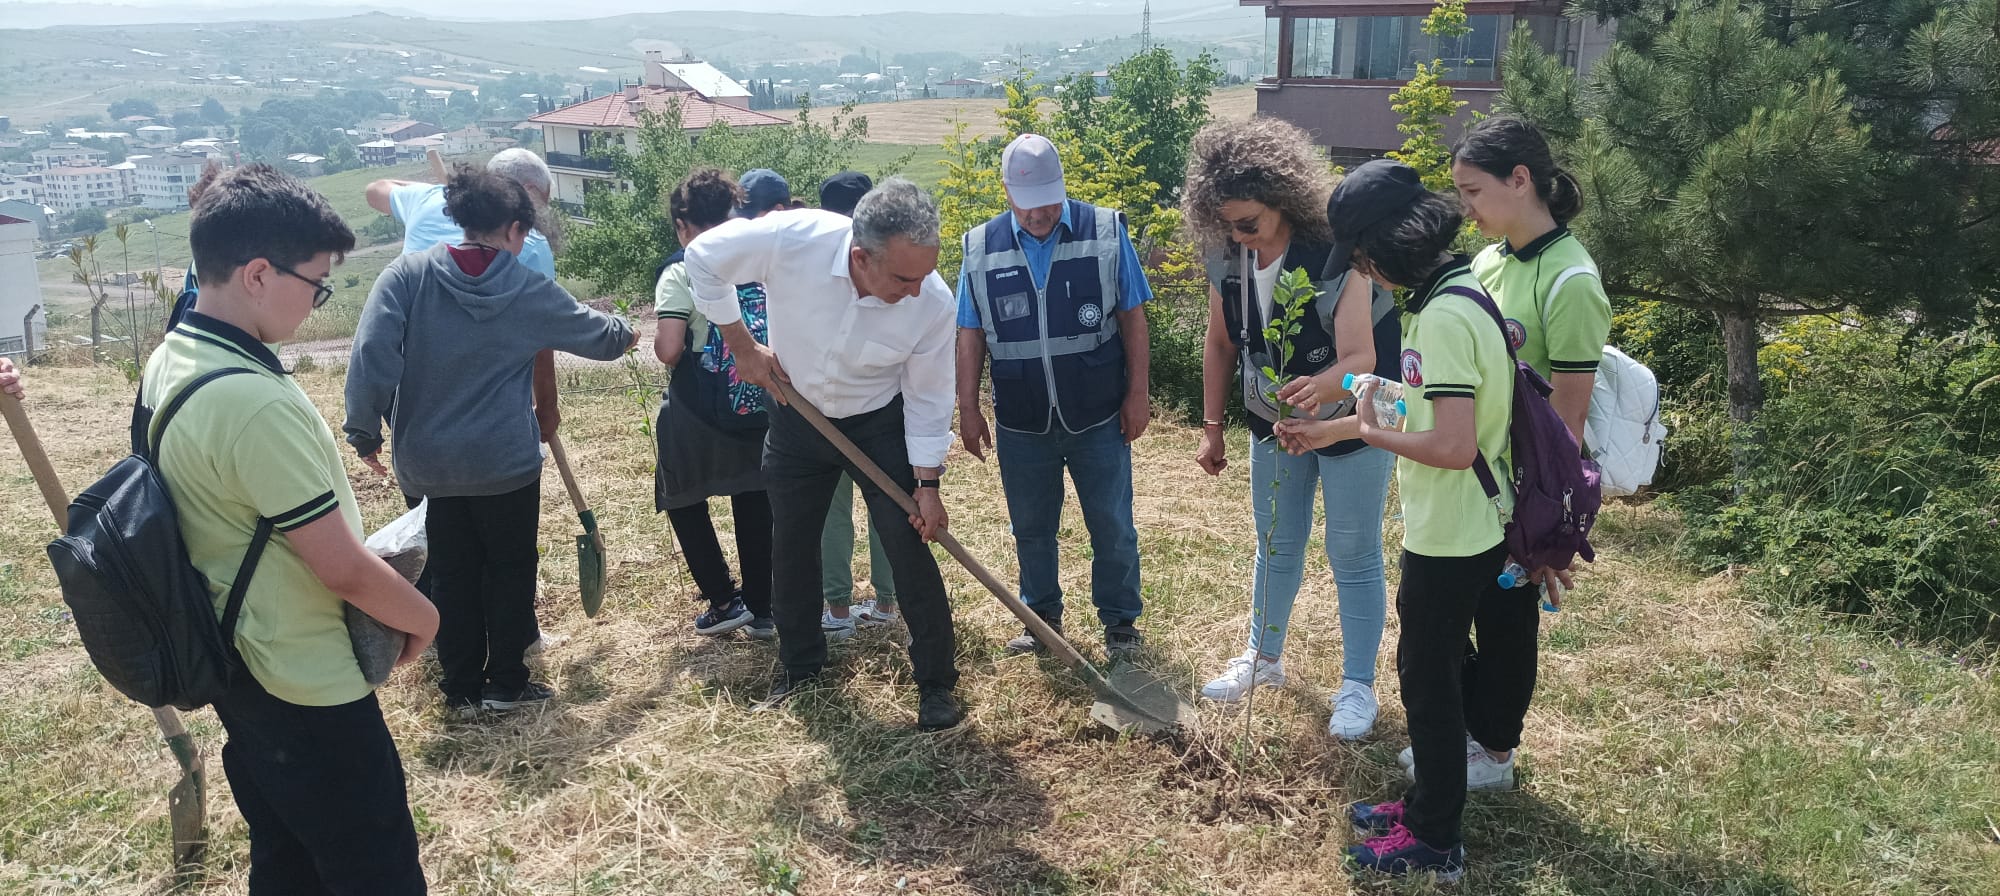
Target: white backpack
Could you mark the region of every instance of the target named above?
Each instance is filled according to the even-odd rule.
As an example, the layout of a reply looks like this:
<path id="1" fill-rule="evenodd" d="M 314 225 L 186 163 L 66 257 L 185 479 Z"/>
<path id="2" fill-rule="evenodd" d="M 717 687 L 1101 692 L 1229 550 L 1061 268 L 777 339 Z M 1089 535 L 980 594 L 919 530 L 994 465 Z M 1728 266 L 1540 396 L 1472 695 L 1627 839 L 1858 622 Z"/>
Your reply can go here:
<path id="1" fill-rule="evenodd" d="M 1651 370 L 1614 347 L 1606 345 L 1596 374 L 1583 437 L 1588 454 L 1600 466 L 1602 494 L 1606 497 L 1630 495 L 1651 483 L 1659 464 L 1667 429 L 1659 421 L 1660 400 L 1657 379 Z M 1586 267 L 1573 267 L 1559 274 L 1542 308 L 1545 334 L 1547 307 L 1569 278 L 1578 275 L 1597 276 L 1597 271 Z"/>

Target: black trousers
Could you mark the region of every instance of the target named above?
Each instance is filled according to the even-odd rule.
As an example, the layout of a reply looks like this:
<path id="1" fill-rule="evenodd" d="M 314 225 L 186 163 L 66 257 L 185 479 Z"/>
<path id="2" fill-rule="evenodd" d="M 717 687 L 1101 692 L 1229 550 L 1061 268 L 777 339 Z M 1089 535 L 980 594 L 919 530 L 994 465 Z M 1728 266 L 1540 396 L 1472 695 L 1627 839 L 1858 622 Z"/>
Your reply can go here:
<path id="1" fill-rule="evenodd" d="M 772 616 L 772 508 L 766 492 L 756 491 L 731 496 L 736 546 L 742 576 L 740 580 L 745 605 L 755 617 Z M 706 501 L 666 511 L 694 581 L 701 593 L 715 609 L 727 605 L 733 597 L 736 585 L 723 552 Z"/>
<path id="2" fill-rule="evenodd" d="M 213 705 L 228 735 L 221 756 L 234 799 L 250 829 L 250 896 L 407 896 L 426 892 L 401 762 L 374 694 L 344 705 L 319 707 L 290 704 L 268 693 L 241 667 L 226 697 Z"/>
<path id="3" fill-rule="evenodd" d="M 534 602 L 536 582 L 540 480 L 499 496 L 431 497 L 427 520 L 432 595 L 441 619 L 435 644 L 443 675 L 441 687 L 447 699 L 479 700 L 486 685 L 509 691 L 518 690 L 529 681 L 524 651 L 538 636 Z"/>
<path id="4" fill-rule="evenodd" d="M 779 652 L 786 674 L 795 678 L 816 674 L 827 661 L 827 646 L 819 623 L 822 608 L 820 540 L 834 489 L 843 470 L 857 483 L 888 556 L 912 642 L 908 649 L 914 677 L 921 690 L 950 689 L 956 686 L 955 639 L 950 607 L 936 559 L 901 507 L 864 474 L 849 465 L 843 455 L 791 407 L 773 404 L 762 466 L 773 513 L 773 607 L 780 641 Z M 914 482 L 906 444 L 901 397 L 883 408 L 832 422 L 903 490 L 913 489 Z"/>
<path id="5" fill-rule="evenodd" d="M 1431 557 L 1404 551 L 1396 606 L 1400 622 L 1397 667 L 1418 780 L 1406 794 L 1405 824 L 1418 839 L 1436 849 L 1450 849 L 1462 843 L 1461 821 L 1466 800 L 1465 734 L 1469 733 L 1488 749 L 1507 750 L 1517 745 L 1534 689 L 1539 618 L 1535 588 L 1501 589 L 1496 580 L 1507 559 L 1504 546 L 1498 546 L 1471 557 Z M 1468 637 L 1476 632 L 1478 651 L 1468 650 Z"/>
<path id="6" fill-rule="evenodd" d="M 413 586 L 428 599 L 435 601 L 432 594 L 432 566 L 429 561 Z M 422 500 L 422 497 L 404 493 L 407 509 L 415 509 Z M 531 643 L 540 637 L 540 631 L 537 623 L 535 638 L 531 639 Z M 428 539 L 428 530 L 425 537 Z"/>

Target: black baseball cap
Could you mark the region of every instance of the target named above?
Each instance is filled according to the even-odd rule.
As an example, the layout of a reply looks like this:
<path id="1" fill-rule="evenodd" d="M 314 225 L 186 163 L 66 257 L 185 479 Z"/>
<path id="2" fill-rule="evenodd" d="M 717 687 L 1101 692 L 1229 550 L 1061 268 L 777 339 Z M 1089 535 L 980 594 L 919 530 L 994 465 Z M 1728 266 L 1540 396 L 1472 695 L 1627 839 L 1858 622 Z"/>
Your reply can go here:
<path id="1" fill-rule="evenodd" d="M 851 216 L 858 202 L 874 187 L 871 179 L 861 172 L 849 170 L 838 173 L 828 178 L 819 188 L 820 209 Z"/>
<path id="2" fill-rule="evenodd" d="M 746 172 L 739 182 L 746 194 L 746 202 L 735 210 L 735 216 L 743 218 L 753 218 L 767 211 L 786 208 L 791 200 L 790 188 L 785 179 L 773 170 L 760 168 Z"/>
<path id="3" fill-rule="evenodd" d="M 1417 171 L 1406 164 L 1386 159 L 1376 159 L 1363 164 L 1348 172 L 1328 199 L 1327 216 L 1333 235 L 1333 246 L 1321 279 L 1331 279 L 1348 270 L 1357 243 L 1369 231 L 1409 206 L 1427 192 Z"/>

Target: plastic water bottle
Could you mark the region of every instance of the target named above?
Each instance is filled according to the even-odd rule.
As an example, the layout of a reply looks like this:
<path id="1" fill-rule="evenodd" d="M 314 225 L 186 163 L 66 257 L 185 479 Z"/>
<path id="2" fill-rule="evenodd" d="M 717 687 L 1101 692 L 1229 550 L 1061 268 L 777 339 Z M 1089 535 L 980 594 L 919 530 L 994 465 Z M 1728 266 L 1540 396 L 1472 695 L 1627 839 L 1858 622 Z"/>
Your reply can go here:
<path id="1" fill-rule="evenodd" d="M 1529 582 L 1529 573 L 1517 562 L 1511 560 L 1496 579 L 1502 589 L 1510 589 L 1526 586 Z M 1544 612 L 1557 613 L 1560 608 L 1549 599 L 1549 584 L 1542 584 L 1538 586 L 1540 607 Z M 1555 585 L 1560 596 L 1560 583 Z"/>
<path id="2" fill-rule="evenodd" d="M 1343 379 L 1343 388 L 1357 394 L 1361 388 L 1372 384 L 1372 399 L 1379 425 L 1386 429 L 1400 429 L 1407 412 L 1407 406 L 1403 398 L 1403 386 L 1400 382 L 1388 381 L 1374 375 L 1347 373 Z"/>

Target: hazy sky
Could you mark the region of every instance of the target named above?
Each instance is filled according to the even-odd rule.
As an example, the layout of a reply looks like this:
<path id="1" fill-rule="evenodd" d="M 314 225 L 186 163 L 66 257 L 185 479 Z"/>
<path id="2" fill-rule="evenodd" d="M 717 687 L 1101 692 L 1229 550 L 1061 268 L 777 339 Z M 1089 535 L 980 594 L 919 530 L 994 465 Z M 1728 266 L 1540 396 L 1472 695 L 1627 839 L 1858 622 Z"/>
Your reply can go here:
<path id="1" fill-rule="evenodd" d="M 0 28 L 79 24 L 107 25 L 258 18 L 280 19 L 348 15 L 374 10 L 447 19 L 518 20 L 575 19 L 679 10 L 730 10 L 773 13 L 863 15 L 902 11 L 1042 14 L 1057 13 L 1138 14 L 1145 0 L 1010 0 L 1009 4 L 971 8 L 941 4 L 934 0 L 568 0 L 556 7 L 543 0 L 484 0 L 474 3 L 433 0 L 177 0 L 0 0 Z M 1197 9 L 1219 10 L 1238 7 L 1234 0 L 1158 0 L 1154 4 L 1156 18 Z"/>

